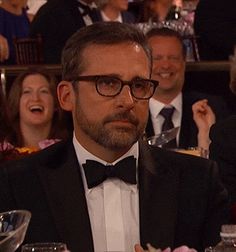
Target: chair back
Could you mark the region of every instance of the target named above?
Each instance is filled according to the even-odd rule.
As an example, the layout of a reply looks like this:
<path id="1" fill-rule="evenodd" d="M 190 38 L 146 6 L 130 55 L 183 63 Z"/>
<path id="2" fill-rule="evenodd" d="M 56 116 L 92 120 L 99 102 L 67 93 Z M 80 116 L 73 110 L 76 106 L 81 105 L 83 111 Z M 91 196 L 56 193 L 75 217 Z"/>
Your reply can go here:
<path id="1" fill-rule="evenodd" d="M 41 36 L 37 36 L 36 38 L 28 38 L 14 39 L 14 43 L 16 55 L 16 64 L 20 65 L 37 64 L 42 64 L 43 62 L 42 44 L 42 40 Z"/>

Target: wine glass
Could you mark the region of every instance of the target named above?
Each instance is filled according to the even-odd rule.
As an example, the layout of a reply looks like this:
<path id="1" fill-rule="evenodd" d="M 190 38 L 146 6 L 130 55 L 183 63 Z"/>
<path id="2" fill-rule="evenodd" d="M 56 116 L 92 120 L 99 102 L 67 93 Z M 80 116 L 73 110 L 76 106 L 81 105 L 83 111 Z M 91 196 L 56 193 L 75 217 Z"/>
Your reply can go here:
<path id="1" fill-rule="evenodd" d="M 13 210 L 6 212 L 0 213 L 0 251 L 8 252 L 12 252 L 16 250 L 22 243 L 24 239 L 27 228 L 31 217 L 31 213 L 29 211 L 23 210 Z"/>
<path id="2" fill-rule="evenodd" d="M 161 147 L 165 144 L 172 140 L 172 139 L 176 138 L 178 132 L 180 127 L 179 126 L 162 132 L 158 134 L 148 138 L 147 139 L 148 144 L 156 146 Z"/>
<path id="3" fill-rule="evenodd" d="M 66 244 L 62 243 L 50 242 L 46 242 L 48 243 L 37 243 L 25 244 L 22 248 L 21 252 L 69 252 L 69 250 L 67 248 Z"/>

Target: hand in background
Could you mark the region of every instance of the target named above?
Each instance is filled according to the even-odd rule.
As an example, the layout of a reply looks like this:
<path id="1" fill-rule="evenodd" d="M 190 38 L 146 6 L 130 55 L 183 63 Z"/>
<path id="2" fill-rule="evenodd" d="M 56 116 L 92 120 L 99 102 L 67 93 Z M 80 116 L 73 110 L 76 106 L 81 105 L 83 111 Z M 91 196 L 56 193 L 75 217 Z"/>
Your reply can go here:
<path id="1" fill-rule="evenodd" d="M 0 34 L 0 62 L 2 62 L 8 59 L 9 57 L 9 48 L 8 43 L 6 38 Z"/>
<path id="2" fill-rule="evenodd" d="M 210 142 L 209 136 L 209 132 L 211 127 L 215 122 L 215 115 L 211 108 L 208 104 L 208 101 L 205 99 L 198 101 L 192 105 L 193 116 L 193 120 L 194 120 L 198 129 L 198 146 L 203 149 L 208 150 Z"/>

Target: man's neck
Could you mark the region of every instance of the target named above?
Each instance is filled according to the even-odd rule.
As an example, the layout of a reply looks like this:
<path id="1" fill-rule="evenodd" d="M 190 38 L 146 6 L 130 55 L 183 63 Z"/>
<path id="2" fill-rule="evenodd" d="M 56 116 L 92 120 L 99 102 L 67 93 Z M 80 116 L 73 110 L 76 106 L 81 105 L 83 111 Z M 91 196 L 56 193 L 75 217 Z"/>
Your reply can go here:
<path id="1" fill-rule="evenodd" d="M 179 93 L 169 94 L 166 93 L 166 94 L 163 93 L 161 94 L 157 92 L 157 94 L 154 94 L 152 98 L 153 98 L 158 101 L 164 104 L 169 104 L 177 97 Z"/>
<path id="2" fill-rule="evenodd" d="M 113 163 L 114 161 L 118 159 L 126 153 L 127 153 L 132 146 L 118 150 L 114 150 L 110 148 L 106 148 L 97 143 L 91 139 L 85 138 L 85 140 L 83 134 L 79 134 L 79 135 L 75 133 L 75 136 L 80 145 L 85 149 L 95 156 L 109 163 Z"/>
<path id="3" fill-rule="evenodd" d="M 49 135 L 50 131 L 51 125 L 47 125 L 44 127 L 39 126 L 33 127 L 21 126 L 21 129 L 23 141 L 23 147 L 32 147 L 37 148 L 39 147 L 38 143 L 43 140 L 47 139 Z"/>
<path id="4" fill-rule="evenodd" d="M 120 11 L 108 5 L 106 5 L 102 10 L 107 17 L 111 20 L 115 20 L 119 17 L 120 13 Z"/>

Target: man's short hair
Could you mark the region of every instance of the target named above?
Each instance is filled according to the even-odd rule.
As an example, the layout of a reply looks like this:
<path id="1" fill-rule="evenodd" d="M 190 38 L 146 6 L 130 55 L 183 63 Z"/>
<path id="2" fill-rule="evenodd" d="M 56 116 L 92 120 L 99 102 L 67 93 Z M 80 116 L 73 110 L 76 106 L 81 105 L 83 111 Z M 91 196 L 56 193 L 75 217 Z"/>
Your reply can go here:
<path id="1" fill-rule="evenodd" d="M 70 37 L 65 46 L 62 53 L 62 79 L 69 81 L 75 80 L 84 70 L 85 66 L 85 60 L 83 57 L 83 52 L 86 47 L 93 45 L 115 45 L 120 44 L 125 42 L 130 43 L 135 43 L 141 46 L 146 54 L 149 60 L 150 64 L 150 74 L 151 76 L 152 60 L 151 55 L 151 51 L 146 38 L 144 34 L 139 30 L 135 27 L 131 25 L 117 22 L 97 22 L 92 25 L 82 28 Z"/>
<path id="2" fill-rule="evenodd" d="M 186 55 L 186 49 L 183 42 L 183 39 L 179 32 L 176 31 L 167 27 L 163 27 L 161 28 L 154 28 L 148 31 L 146 34 L 147 39 L 149 40 L 150 38 L 158 36 L 159 37 L 174 37 L 179 41 L 182 48 L 183 56 L 185 59 Z"/>

